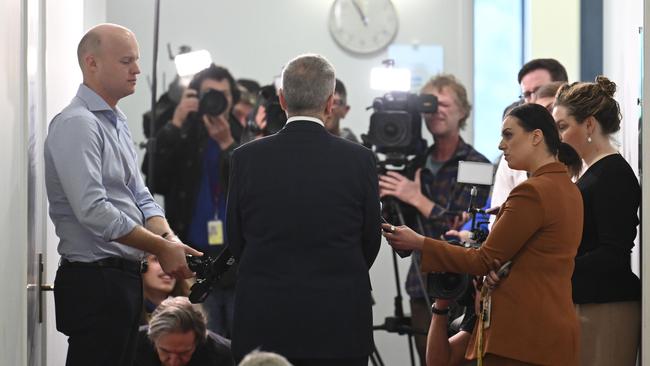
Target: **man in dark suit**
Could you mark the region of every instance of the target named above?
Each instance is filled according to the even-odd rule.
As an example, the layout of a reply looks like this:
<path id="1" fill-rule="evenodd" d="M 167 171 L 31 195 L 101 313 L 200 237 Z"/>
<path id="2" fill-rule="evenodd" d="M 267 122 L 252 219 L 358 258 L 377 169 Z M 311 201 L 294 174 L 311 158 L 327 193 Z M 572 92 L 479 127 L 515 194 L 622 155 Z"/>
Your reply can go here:
<path id="1" fill-rule="evenodd" d="M 239 262 L 239 281 L 236 287 L 234 325 L 232 343 L 234 357 L 238 362 L 247 353 L 257 348 L 282 354 L 295 365 L 367 365 L 367 358 L 372 349 L 372 319 L 369 270 L 379 250 L 380 238 L 380 213 L 377 178 L 374 154 L 362 146 L 328 133 L 322 122 L 332 111 L 335 81 L 334 69 L 328 61 L 317 55 L 302 55 L 289 62 L 282 72 L 282 86 L 279 92 L 280 104 L 289 117 L 285 127 L 277 134 L 251 142 L 236 149 L 232 156 L 230 189 L 227 206 L 227 236 L 232 253 Z"/>

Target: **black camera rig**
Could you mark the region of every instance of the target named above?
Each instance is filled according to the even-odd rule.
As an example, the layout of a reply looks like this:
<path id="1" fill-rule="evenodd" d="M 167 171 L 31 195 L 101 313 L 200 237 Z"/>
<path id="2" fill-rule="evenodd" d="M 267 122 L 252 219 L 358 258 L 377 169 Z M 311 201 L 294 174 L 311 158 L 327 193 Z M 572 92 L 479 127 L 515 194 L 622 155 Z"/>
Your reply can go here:
<path id="1" fill-rule="evenodd" d="M 186 255 L 188 266 L 191 270 L 196 273 L 196 281 L 190 290 L 189 299 L 191 303 L 202 303 L 208 296 L 213 287 L 218 281 L 236 262 L 227 246 L 218 256 L 210 256 L 208 255 L 200 257 Z"/>

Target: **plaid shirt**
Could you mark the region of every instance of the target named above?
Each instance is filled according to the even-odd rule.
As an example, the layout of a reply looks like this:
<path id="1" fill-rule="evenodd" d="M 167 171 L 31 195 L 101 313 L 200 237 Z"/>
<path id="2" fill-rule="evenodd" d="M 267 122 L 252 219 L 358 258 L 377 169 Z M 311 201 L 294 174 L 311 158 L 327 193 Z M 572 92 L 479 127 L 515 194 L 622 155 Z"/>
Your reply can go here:
<path id="1" fill-rule="evenodd" d="M 428 217 L 420 215 L 425 235 L 435 238 L 441 237 L 451 226 L 454 219 L 459 213 L 468 209 L 471 197 L 470 193 L 472 185 L 464 184 L 457 184 L 458 162 L 462 161 L 491 162 L 461 138 L 454 154 L 449 160 L 443 163 L 434 175 L 423 174 L 421 181 L 423 193 L 434 202 L 434 206 Z M 420 263 L 421 255 L 420 251 L 413 251 L 413 260 L 408 273 L 406 283 L 406 290 L 411 298 L 425 298 L 417 276 L 420 275 L 426 288 L 426 276 L 421 276 L 419 266 L 416 267 L 415 262 Z M 478 192 L 476 201 L 472 204 L 476 207 L 484 207 L 489 194 L 490 186 L 477 186 Z M 431 159 L 432 154 L 435 150 L 435 144 L 427 150 L 427 159 Z M 410 227 L 419 228 L 413 223 L 408 223 Z"/>

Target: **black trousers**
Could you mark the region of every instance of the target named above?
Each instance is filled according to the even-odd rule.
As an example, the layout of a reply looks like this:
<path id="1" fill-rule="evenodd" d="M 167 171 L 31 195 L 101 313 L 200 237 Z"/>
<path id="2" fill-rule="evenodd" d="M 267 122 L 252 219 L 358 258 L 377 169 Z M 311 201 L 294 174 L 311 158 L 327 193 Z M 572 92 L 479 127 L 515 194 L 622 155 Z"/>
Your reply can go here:
<path id="1" fill-rule="evenodd" d="M 139 317 L 142 310 L 142 283 L 140 273 L 136 271 L 114 268 L 86 267 L 69 267 L 61 266 L 57 271 L 55 282 L 55 308 L 57 329 L 69 337 L 68 342 L 69 346 L 67 355 L 66 366 L 132 366 L 136 348 Z"/>

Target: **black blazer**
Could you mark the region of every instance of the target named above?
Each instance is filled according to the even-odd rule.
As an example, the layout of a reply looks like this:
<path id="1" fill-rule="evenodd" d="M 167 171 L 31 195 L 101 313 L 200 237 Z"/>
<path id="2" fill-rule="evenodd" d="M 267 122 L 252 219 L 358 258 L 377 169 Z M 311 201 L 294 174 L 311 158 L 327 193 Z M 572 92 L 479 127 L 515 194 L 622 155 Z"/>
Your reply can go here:
<path id="1" fill-rule="evenodd" d="M 380 243 L 380 212 L 375 155 L 362 146 L 329 134 L 323 126 L 311 121 L 296 121 L 289 123 L 277 134 L 244 145 L 233 151 L 226 223 L 229 246 L 239 263 L 239 281 L 236 288 L 232 346 L 236 361 L 255 348 L 277 352 L 289 358 L 340 358 L 363 357 L 372 351 L 372 319 L 369 270 L 378 252 Z"/>

